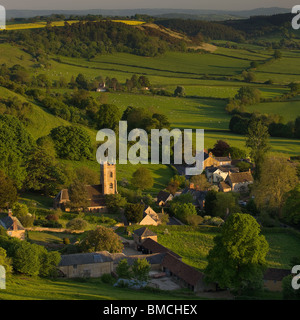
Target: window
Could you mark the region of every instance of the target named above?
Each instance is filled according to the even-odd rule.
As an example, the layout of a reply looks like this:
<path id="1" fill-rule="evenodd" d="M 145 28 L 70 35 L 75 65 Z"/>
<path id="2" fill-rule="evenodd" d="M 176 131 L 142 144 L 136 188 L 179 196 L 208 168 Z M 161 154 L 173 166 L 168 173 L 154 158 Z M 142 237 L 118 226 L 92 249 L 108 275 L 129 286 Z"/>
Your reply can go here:
<path id="1" fill-rule="evenodd" d="M 113 183 L 110 183 L 110 189 L 113 189 Z"/>
<path id="2" fill-rule="evenodd" d="M 113 172 L 110 172 L 110 177 L 113 178 Z"/>

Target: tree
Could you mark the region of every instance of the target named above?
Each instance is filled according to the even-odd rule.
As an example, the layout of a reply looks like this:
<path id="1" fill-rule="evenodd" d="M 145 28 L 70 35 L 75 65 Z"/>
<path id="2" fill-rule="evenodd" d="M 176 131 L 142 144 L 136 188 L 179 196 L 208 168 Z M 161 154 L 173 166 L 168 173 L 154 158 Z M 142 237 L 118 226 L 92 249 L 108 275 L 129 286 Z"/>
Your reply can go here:
<path id="1" fill-rule="evenodd" d="M 118 276 L 118 278 L 129 279 L 131 279 L 132 275 L 132 274 L 130 270 L 130 265 L 129 267 L 127 259 L 121 259 L 116 268 L 116 272 Z"/>
<path id="2" fill-rule="evenodd" d="M 254 73 L 250 71 L 249 72 L 245 71 L 243 71 L 242 74 L 243 77 L 245 82 L 251 82 L 255 81 L 256 78 Z"/>
<path id="3" fill-rule="evenodd" d="M 174 92 L 174 96 L 177 97 L 184 97 L 185 95 L 185 88 L 181 86 L 177 86 L 177 87 Z"/>
<path id="4" fill-rule="evenodd" d="M 237 202 L 237 195 L 232 192 L 226 192 L 228 193 L 220 192 L 216 194 L 216 198 L 214 210 L 213 214 L 214 216 L 218 216 L 222 218 L 227 218 L 229 214 L 235 213 L 239 211 L 239 208 Z"/>
<path id="5" fill-rule="evenodd" d="M 238 167 L 240 172 L 245 172 L 249 171 L 250 167 L 251 169 L 251 164 L 247 162 L 243 161 L 241 161 L 236 164 L 237 169 Z"/>
<path id="6" fill-rule="evenodd" d="M 210 187 L 211 185 L 207 180 L 206 176 L 203 174 L 199 174 L 201 175 L 195 175 L 190 179 L 190 183 L 194 184 L 195 188 L 196 188 L 203 191 L 207 191 Z"/>
<path id="7" fill-rule="evenodd" d="M 285 220 L 286 221 L 296 226 L 300 226 L 300 209 L 299 211 L 300 205 L 300 184 L 298 184 L 295 188 L 286 194 L 287 198 L 283 207 L 283 216 Z"/>
<path id="8" fill-rule="evenodd" d="M 173 213 L 177 219 L 178 218 L 181 221 L 185 223 L 188 223 L 189 221 L 189 217 L 192 216 L 197 216 L 197 212 L 195 207 L 194 204 L 190 203 L 184 203 L 174 202 L 172 201 L 170 208 Z"/>
<path id="9" fill-rule="evenodd" d="M 12 181 L 9 177 L 5 175 L 5 174 L 1 169 L 0 171 L 0 208 L 10 207 L 16 202 L 18 197 L 17 194 L 17 190 Z"/>
<path id="10" fill-rule="evenodd" d="M 84 239 L 81 241 L 80 246 L 82 252 L 90 252 L 103 251 L 107 251 L 111 253 L 117 253 L 122 252 L 123 248 L 122 242 L 119 236 L 111 229 L 102 226 L 98 226 L 95 230 L 88 231 L 88 232 Z"/>
<path id="11" fill-rule="evenodd" d="M 12 263 L 11 258 L 7 257 L 7 255 L 6 250 L 0 247 L 0 266 L 3 266 L 5 268 L 6 274 L 8 274 L 12 272 Z"/>
<path id="12" fill-rule="evenodd" d="M 76 169 L 75 172 L 76 178 L 74 179 L 81 181 L 83 184 L 88 185 L 95 185 L 99 183 L 99 173 L 97 173 L 93 170 L 85 166 L 84 166 Z"/>
<path id="13" fill-rule="evenodd" d="M 176 193 L 179 188 L 179 181 L 174 180 L 170 180 L 170 181 L 166 189 L 173 195 Z"/>
<path id="14" fill-rule="evenodd" d="M 261 167 L 267 153 L 270 149 L 269 142 L 268 137 L 269 139 L 268 127 L 263 124 L 261 120 L 255 121 L 257 120 L 252 120 L 249 125 L 248 129 L 248 133 L 246 139 L 246 147 L 250 149 L 250 156 L 253 160 L 255 164 L 255 178 L 259 179 L 261 172 Z"/>
<path id="15" fill-rule="evenodd" d="M 300 136 L 300 116 L 298 116 L 295 121 L 295 134 L 294 132 L 295 138 L 298 138 L 299 140 Z"/>
<path id="16" fill-rule="evenodd" d="M 58 157 L 63 159 L 74 160 L 78 161 L 84 159 L 92 159 L 92 149 L 90 137 L 87 132 L 83 129 L 78 127 L 68 126 L 60 126 L 51 130 L 50 135 L 54 143 L 56 152 Z"/>
<path id="17" fill-rule="evenodd" d="M 211 190 L 207 192 L 205 199 L 205 213 L 208 215 L 215 215 L 216 209 L 217 192 L 213 190 Z"/>
<path id="18" fill-rule="evenodd" d="M 274 58 L 276 59 L 280 59 L 282 56 L 282 54 L 277 48 L 274 52 Z"/>
<path id="19" fill-rule="evenodd" d="M 88 82 L 84 76 L 83 74 L 78 74 L 78 76 L 77 76 L 75 81 L 77 85 L 78 88 L 81 89 L 88 90 Z"/>
<path id="20" fill-rule="evenodd" d="M 83 209 L 87 208 L 89 204 L 88 195 L 85 185 L 80 181 L 79 180 L 75 180 L 73 184 L 69 187 L 69 194 L 70 204 L 69 202 L 70 207 L 74 209 L 78 209 L 83 208 Z"/>
<path id="21" fill-rule="evenodd" d="M 216 236 L 214 240 L 215 245 L 209 253 L 207 258 L 208 262 L 205 272 L 209 281 L 217 282 L 221 288 L 228 288 L 236 290 L 240 293 L 244 289 L 254 289 L 262 287 L 263 273 L 266 266 L 266 262 L 265 258 L 269 249 L 268 243 L 263 235 L 260 235 L 260 226 L 252 216 L 247 214 L 235 213 L 230 216 L 222 227 L 220 235 Z"/>
<path id="22" fill-rule="evenodd" d="M 250 105 L 255 104 L 260 102 L 260 100 L 261 92 L 257 89 L 253 87 L 249 86 L 244 86 L 239 89 L 237 95 L 236 93 L 235 99 L 236 99 L 240 100 L 243 105 Z"/>
<path id="23" fill-rule="evenodd" d="M 54 157 L 47 153 L 45 149 L 38 147 L 29 155 L 27 162 L 27 176 L 24 184 L 27 190 L 41 191 L 48 195 L 55 194 L 59 188 L 64 182 L 65 176 L 63 171 L 58 163 Z"/>
<path id="24" fill-rule="evenodd" d="M 152 176 L 151 171 L 144 167 L 140 167 L 134 172 L 132 176 L 131 183 L 135 188 L 142 190 L 144 190 L 152 188 L 154 181 Z"/>
<path id="25" fill-rule="evenodd" d="M 121 120 L 122 114 L 119 108 L 116 106 L 112 104 L 102 104 L 99 108 L 99 109 L 96 115 L 96 120 L 98 129 L 108 129 L 115 130 L 117 129 L 119 125 L 119 121 Z"/>
<path id="26" fill-rule="evenodd" d="M 135 259 L 132 266 L 132 273 L 134 278 L 140 281 L 147 281 L 149 278 L 149 273 L 151 269 L 151 265 L 149 263 L 146 259 Z"/>
<path id="27" fill-rule="evenodd" d="M 255 203 L 259 209 L 266 209 L 277 212 L 280 218 L 282 215 L 282 209 L 286 198 L 285 195 L 294 189 L 299 181 L 296 168 L 286 160 L 287 159 L 272 156 L 265 159 L 262 165 L 260 179 L 256 181 L 253 187 L 253 194 L 255 197 Z"/>
<path id="28" fill-rule="evenodd" d="M 236 160 L 241 159 L 245 159 L 247 158 L 247 154 L 245 150 L 235 147 L 230 147 L 224 154 L 228 156 L 230 155 L 231 159 Z"/>
<path id="29" fill-rule="evenodd" d="M 228 143 L 222 140 L 217 140 L 216 144 L 215 144 L 213 149 L 210 151 L 217 157 L 221 157 L 223 156 L 229 151 L 230 147 Z"/>
<path id="30" fill-rule="evenodd" d="M 75 218 L 71 220 L 66 224 L 66 228 L 73 230 L 83 230 L 87 228 L 88 224 L 86 221 L 81 218 Z"/>
<path id="31" fill-rule="evenodd" d="M 109 194 L 105 196 L 105 202 L 110 212 L 118 214 L 119 212 L 120 214 L 120 209 L 126 207 L 127 203 L 127 200 L 119 194 Z"/>
<path id="32" fill-rule="evenodd" d="M 19 272 L 22 273 L 33 276 L 37 276 L 39 274 L 41 266 L 41 262 L 39 258 L 39 246 L 34 244 L 31 244 L 25 241 L 20 241 L 22 242 L 19 242 L 17 247 L 14 252 L 13 259 L 13 266 L 14 270 Z"/>
<path id="33" fill-rule="evenodd" d="M 125 209 L 125 210 L 124 214 L 128 222 L 137 223 L 139 223 L 143 218 L 144 208 L 144 204 L 140 203 L 135 204 L 129 203 L 128 203 Z"/>
<path id="34" fill-rule="evenodd" d="M 12 211 L 15 217 L 16 216 L 18 218 L 23 217 L 29 214 L 28 208 L 26 204 L 18 203 L 19 202 L 15 203 L 13 207 L 12 206 Z"/>

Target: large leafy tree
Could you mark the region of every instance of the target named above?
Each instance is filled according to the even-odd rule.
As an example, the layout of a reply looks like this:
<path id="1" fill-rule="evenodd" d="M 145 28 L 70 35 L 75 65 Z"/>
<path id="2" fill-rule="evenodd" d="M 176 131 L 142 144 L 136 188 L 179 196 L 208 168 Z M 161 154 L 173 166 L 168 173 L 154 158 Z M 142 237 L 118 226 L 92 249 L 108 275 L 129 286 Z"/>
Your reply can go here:
<path id="1" fill-rule="evenodd" d="M 141 167 L 140 167 L 134 172 L 132 176 L 131 183 L 135 188 L 142 190 L 151 189 L 154 183 L 154 181 L 151 173 L 147 168 Z"/>
<path id="2" fill-rule="evenodd" d="M 221 288 L 228 288 L 236 290 L 240 293 L 244 289 L 255 289 L 261 287 L 266 263 L 265 257 L 269 249 L 268 243 L 263 235 L 260 235 L 260 226 L 252 216 L 247 214 L 236 213 L 229 216 L 222 228 L 220 234 L 214 238 L 215 245 L 208 255 L 208 265 L 205 272 L 209 281 L 217 282 Z"/>
<path id="3" fill-rule="evenodd" d="M 50 136 L 53 140 L 56 152 L 59 158 L 71 160 L 76 160 L 78 161 L 84 159 L 92 159 L 92 150 L 91 141 L 89 136 L 87 132 L 81 128 L 77 127 L 69 126 L 59 126 L 59 127 L 52 129 L 50 133 Z"/>
<path id="4" fill-rule="evenodd" d="M 229 150 L 230 148 L 229 144 L 225 141 L 221 140 L 218 140 L 214 146 L 215 147 L 211 150 L 213 154 L 217 157 L 221 157 L 225 155 Z"/>
<path id="5" fill-rule="evenodd" d="M 111 253 L 115 253 L 122 252 L 123 248 L 122 242 L 117 234 L 111 229 L 102 226 L 98 226 L 95 230 L 90 230 L 80 244 L 80 247 L 83 252 L 107 251 Z"/>
<path id="6" fill-rule="evenodd" d="M 63 184 L 66 177 L 64 172 L 61 166 L 57 162 L 53 156 L 47 153 L 45 149 L 38 147 L 32 153 L 29 157 L 27 163 L 27 175 L 25 183 L 26 188 L 30 190 L 38 191 L 42 191 L 46 194 L 54 194 L 58 191 L 59 187 Z"/>
<path id="7" fill-rule="evenodd" d="M 35 144 L 33 139 L 18 119 L 12 116 L 6 115 L 0 115 L 0 155 L 1 153 L 0 162 L 0 169 L 4 171 L 15 183 L 18 189 L 21 189 L 26 176 L 25 163 L 28 156 Z"/>
<path id="8" fill-rule="evenodd" d="M 299 211 L 300 205 L 300 184 L 298 184 L 294 189 L 287 194 L 287 198 L 284 205 L 283 210 L 283 215 L 285 220 L 289 223 L 300 226 L 300 209 Z"/>
<path id="9" fill-rule="evenodd" d="M 120 110 L 116 105 L 110 104 L 102 104 L 99 108 L 99 109 L 96 116 L 97 120 L 97 125 L 98 129 L 110 129 L 115 130 L 119 127 L 119 122 L 122 116 L 122 114 Z"/>
<path id="10" fill-rule="evenodd" d="M 253 160 L 255 164 L 255 177 L 259 179 L 261 171 L 261 167 L 264 160 L 266 156 L 268 151 L 270 150 L 269 141 L 268 142 L 269 136 L 268 127 L 263 124 L 261 120 L 252 120 L 249 125 L 247 137 L 246 142 L 246 147 L 250 149 L 250 156 Z"/>
<path id="11" fill-rule="evenodd" d="M 141 203 L 137 203 L 135 204 L 130 203 L 126 206 L 124 214 L 128 222 L 137 223 L 139 223 L 143 218 L 144 206 L 145 205 Z"/>
<path id="12" fill-rule="evenodd" d="M 12 206 L 17 200 L 17 190 L 13 183 L 13 182 L 1 169 L 0 171 L 0 208 L 3 208 L 8 206 Z"/>
<path id="13" fill-rule="evenodd" d="M 284 204 L 286 198 L 286 194 L 295 188 L 300 179 L 297 176 L 297 171 L 296 167 L 287 161 L 287 159 L 276 157 L 267 157 L 262 165 L 260 179 L 255 182 L 253 189 L 253 194 L 255 197 L 255 202 L 258 208 L 263 208 L 277 212 L 281 218 L 282 208 Z"/>
<path id="14" fill-rule="evenodd" d="M 85 185 L 80 181 L 79 180 L 75 180 L 71 185 L 69 188 L 69 197 L 70 201 L 69 206 L 74 209 L 87 208 L 89 204 L 88 195 Z"/>

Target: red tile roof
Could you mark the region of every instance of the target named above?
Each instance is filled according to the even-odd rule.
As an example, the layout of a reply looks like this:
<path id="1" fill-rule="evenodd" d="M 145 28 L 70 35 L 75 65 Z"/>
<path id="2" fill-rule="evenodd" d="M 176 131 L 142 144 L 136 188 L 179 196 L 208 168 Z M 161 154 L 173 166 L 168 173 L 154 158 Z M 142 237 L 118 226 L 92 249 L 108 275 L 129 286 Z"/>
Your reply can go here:
<path id="1" fill-rule="evenodd" d="M 171 254 L 167 253 L 164 258 L 162 264 L 162 266 L 169 270 L 171 272 L 179 278 L 183 280 L 187 283 L 193 286 L 195 286 L 198 282 L 202 280 L 204 276 L 203 274 L 192 267 L 186 264 L 179 260 Z"/>

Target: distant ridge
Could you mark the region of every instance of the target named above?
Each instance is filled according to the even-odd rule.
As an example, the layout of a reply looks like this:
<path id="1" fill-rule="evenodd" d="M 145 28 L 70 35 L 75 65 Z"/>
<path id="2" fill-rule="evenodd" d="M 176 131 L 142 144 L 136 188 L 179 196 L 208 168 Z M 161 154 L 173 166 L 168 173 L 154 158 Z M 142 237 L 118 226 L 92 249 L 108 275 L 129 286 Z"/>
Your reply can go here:
<path id="1" fill-rule="evenodd" d="M 94 9 L 86 10 L 7 10 L 7 19 L 16 18 L 28 18 L 38 16 L 47 16 L 53 14 L 62 14 L 67 16 L 72 15 L 86 15 L 90 14 L 108 16 L 132 16 L 136 14 L 145 14 L 158 17 L 161 16 L 166 17 L 166 15 L 174 14 L 178 15 L 183 15 L 183 18 L 188 18 L 187 15 L 191 15 L 193 19 L 199 15 L 199 19 L 211 20 L 214 16 L 220 17 L 224 16 L 224 20 L 229 18 L 248 18 L 255 15 L 269 15 L 292 12 L 290 8 L 270 7 L 272 8 L 258 8 L 250 10 L 243 10 L 239 11 L 229 10 L 204 10 L 182 9 L 133 9 L 111 10 Z"/>

